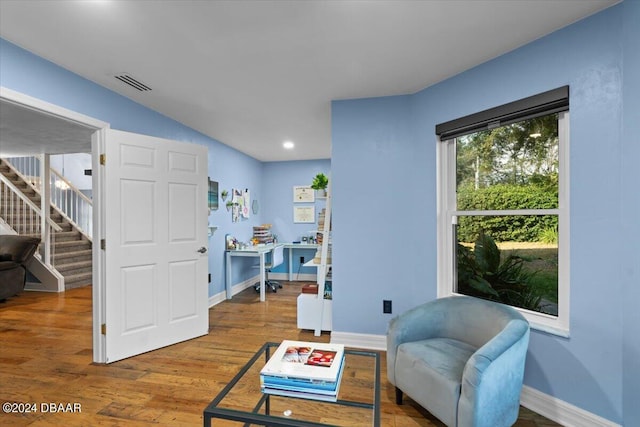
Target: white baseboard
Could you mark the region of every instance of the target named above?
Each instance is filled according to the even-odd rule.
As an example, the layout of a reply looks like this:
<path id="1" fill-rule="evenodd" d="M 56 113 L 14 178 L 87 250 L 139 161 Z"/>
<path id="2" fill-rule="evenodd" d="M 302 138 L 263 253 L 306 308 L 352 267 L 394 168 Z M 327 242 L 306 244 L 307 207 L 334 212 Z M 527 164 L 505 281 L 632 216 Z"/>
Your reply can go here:
<path id="1" fill-rule="evenodd" d="M 521 394 L 521 405 L 543 416 L 564 426 L 571 427 L 620 427 L 620 425 L 561 400 L 532 388 L 524 385 Z"/>
<path id="2" fill-rule="evenodd" d="M 312 273 L 292 273 L 292 281 L 311 281 L 316 282 L 317 278 L 317 275 Z M 288 273 L 277 273 L 273 272 L 269 274 L 269 278 L 274 280 L 281 281 L 289 281 L 288 276 L 289 277 Z"/>
<path id="3" fill-rule="evenodd" d="M 209 298 L 209 305 L 208 307 L 210 308 L 226 300 L 226 292 L 224 291 L 216 294 L 210 297 Z"/>
<path id="4" fill-rule="evenodd" d="M 383 351 L 386 351 L 386 335 L 358 334 L 345 332 L 331 331 L 331 343 L 342 344 L 346 347 L 360 348 Z"/>
<path id="5" fill-rule="evenodd" d="M 260 276 L 257 275 L 244 281 L 236 284 L 232 286 L 232 296 L 248 288 L 253 286 L 256 282 L 260 280 Z M 224 289 L 223 291 L 213 295 L 209 299 L 209 308 L 210 308 L 226 300 L 226 292 Z"/>
<path id="6" fill-rule="evenodd" d="M 620 425 L 603 418 L 597 415 L 537 390 L 528 386 L 524 385 L 521 394 L 521 405 L 547 418 L 564 426 L 571 427 L 620 427 Z M 331 343 L 343 344 L 347 347 L 362 348 L 381 351 L 386 351 L 386 335 L 381 335 L 361 334 L 333 331 L 331 334 Z"/>

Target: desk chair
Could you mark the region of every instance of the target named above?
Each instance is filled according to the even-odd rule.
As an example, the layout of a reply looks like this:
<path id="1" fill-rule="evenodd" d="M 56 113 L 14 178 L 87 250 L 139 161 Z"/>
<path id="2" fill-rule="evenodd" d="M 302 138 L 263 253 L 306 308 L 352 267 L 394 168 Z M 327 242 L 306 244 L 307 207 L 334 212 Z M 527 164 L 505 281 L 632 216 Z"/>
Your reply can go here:
<path id="1" fill-rule="evenodd" d="M 276 293 L 278 288 L 282 288 L 282 284 L 276 281 L 268 279 L 268 273 L 275 267 L 283 263 L 284 261 L 284 245 L 276 246 L 272 251 L 271 256 L 271 261 L 265 265 L 265 285 L 271 288 L 272 292 Z M 260 281 L 253 285 L 256 292 L 260 292 Z"/>

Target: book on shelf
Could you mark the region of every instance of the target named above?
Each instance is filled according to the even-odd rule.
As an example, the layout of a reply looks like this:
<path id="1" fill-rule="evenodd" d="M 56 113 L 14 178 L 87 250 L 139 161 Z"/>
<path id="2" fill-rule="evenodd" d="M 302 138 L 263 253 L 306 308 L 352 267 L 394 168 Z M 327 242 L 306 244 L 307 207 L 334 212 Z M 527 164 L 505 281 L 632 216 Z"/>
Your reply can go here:
<path id="1" fill-rule="evenodd" d="M 342 365 L 342 361 L 344 357 L 344 346 L 340 344 L 322 343 L 315 343 L 298 341 L 284 340 L 275 351 L 260 372 L 261 377 L 268 377 L 291 378 L 309 383 L 318 382 L 326 382 L 333 383 L 337 382 Z"/>

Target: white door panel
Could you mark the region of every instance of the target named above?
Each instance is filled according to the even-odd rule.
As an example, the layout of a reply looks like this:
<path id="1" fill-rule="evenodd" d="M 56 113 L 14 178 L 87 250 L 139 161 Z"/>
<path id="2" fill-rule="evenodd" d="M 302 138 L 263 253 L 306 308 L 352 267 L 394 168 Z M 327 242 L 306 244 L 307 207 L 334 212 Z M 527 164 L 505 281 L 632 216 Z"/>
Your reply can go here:
<path id="1" fill-rule="evenodd" d="M 197 185 L 170 183 L 168 188 L 169 204 L 169 240 L 171 243 L 190 242 L 195 242 L 197 239 L 196 225 L 197 217 L 197 212 L 193 211 L 185 211 L 184 206 L 192 206 L 196 203 L 198 190 Z"/>
<path id="2" fill-rule="evenodd" d="M 172 323 L 192 318 L 198 314 L 197 305 L 198 298 L 197 289 L 193 286 L 185 286 L 185 283 L 196 283 L 197 269 L 197 264 L 192 261 L 182 261 L 169 264 L 169 289 L 171 298 L 169 299 L 170 303 L 170 314 L 169 318 Z"/>
<path id="3" fill-rule="evenodd" d="M 207 147 L 112 130 L 101 130 L 106 162 L 104 168 L 104 233 L 106 244 L 104 256 L 105 274 L 106 361 L 111 362 L 206 334 L 208 330 L 208 255 L 198 251 L 207 245 Z"/>

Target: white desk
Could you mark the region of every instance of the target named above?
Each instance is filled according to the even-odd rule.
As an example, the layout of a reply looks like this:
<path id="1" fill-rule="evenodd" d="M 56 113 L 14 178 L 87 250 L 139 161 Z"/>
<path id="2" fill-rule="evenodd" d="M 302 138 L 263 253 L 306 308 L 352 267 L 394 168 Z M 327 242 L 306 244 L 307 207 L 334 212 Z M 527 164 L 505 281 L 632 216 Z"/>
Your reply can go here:
<path id="1" fill-rule="evenodd" d="M 284 247 L 288 250 L 288 280 L 291 281 L 293 280 L 293 249 L 318 249 L 318 244 L 298 243 L 284 243 Z"/>
<path id="2" fill-rule="evenodd" d="M 282 246 L 282 244 L 268 244 L 270 245 L 256 246 L 252 246 L 239 250 L 226 250 L 226 275 L 225 279 L 226 295 L 227 299 L 232 299 L 232 290 L 231 257 L 259 257 L 260 281 L 260 301 L 265 301 L 265 255 L 270 252 L 277 246 Z"/>

